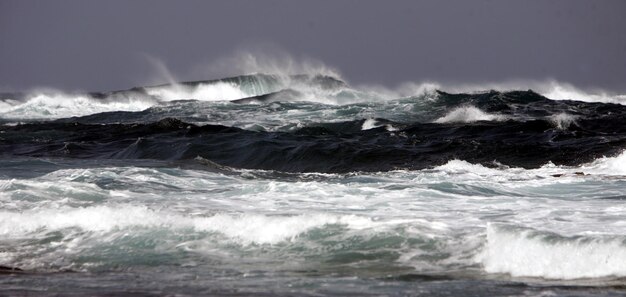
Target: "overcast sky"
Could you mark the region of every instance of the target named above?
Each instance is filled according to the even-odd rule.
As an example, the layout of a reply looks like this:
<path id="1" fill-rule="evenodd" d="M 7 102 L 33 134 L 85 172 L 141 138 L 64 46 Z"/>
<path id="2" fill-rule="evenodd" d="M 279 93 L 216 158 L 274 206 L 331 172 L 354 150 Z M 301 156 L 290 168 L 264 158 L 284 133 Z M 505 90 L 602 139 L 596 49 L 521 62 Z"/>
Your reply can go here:
<path id="1" fill-rule="evenodd" d="M 596 87 L 618 92 L 626 92 L 626 1 L 439 1 L 337 1 L 274 1 L 266 0 L 232 1 L 58 1 L 0 0 L 0 90 L 23 90 L 43 86 L 69 90 L 106 90 L 121 89 L 165 79 L 148 57 L 160 58 L 177 79 L 188 80 L 208 79 L 231 73 L 214 65 L 222 65 L 237 51 L 255 51 L 259 48 L 281 49 L 298 60 L 316 59 L 339 70 L 348 81 L 355 84 L 373 83 L 391 86 L 408 81 L 418 82 L 427 80 L 448 83 L 478 83 L 522 79 L 543 80 L 551 78 L 585 88 Z"/>

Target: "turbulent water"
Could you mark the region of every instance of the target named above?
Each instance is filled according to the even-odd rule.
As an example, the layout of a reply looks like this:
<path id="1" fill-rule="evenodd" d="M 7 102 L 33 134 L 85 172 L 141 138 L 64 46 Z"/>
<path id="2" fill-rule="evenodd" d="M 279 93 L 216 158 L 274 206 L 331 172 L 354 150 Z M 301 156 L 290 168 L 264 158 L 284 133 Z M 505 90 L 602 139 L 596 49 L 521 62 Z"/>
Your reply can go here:
<path id="1" fill-rule="evenodd" d="M 338 78 L 320 75 L 257 75 L 138 88 L 116 92 L 73 94 L 54 92 L 0 95 L 0 294 L 73 295 L 298 295 L 551 296 L 620 296 L 626 292 L 626 113 L 619 97 L 578 101 L 550 97 L 529 90 L 450 93 L 425 87 L 411 95 L 353 88 Z"/>

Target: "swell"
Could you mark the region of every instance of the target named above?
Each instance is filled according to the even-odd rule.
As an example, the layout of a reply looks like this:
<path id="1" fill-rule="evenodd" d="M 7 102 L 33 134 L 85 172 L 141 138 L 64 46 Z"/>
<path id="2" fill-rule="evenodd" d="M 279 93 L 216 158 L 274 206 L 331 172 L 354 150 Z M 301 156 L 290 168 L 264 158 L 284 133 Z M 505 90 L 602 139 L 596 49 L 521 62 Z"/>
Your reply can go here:
<path id="1" fill-rule="evenodd" d="M 583 101 L 623 103 L 623 96 L 617 95 L 603 99 L 584 98 L 584 94 L 575 94 L 570 97 L 548 93 L 549 98 L 532 91 L 494 91 L 454 94 L 436 90 L 437 86 L 429 84 L 409 85 L 393 90 L 371 87 L 354 88 L 338 78 L 319 74 L 315 75 L 287 75 L 253 74 L 227 78 L 138 87 L 125 90 L 102 92 L 78 93 L 67 93 L 49 90 L 26 93 L 0 93 L 0 121 L 7 121 L 53 119 L 91 115 L 103 112 L 114 112 L 118 111 L 139 112 L 151 108 L 167 107 L 173 102 L 184 100 L 194 100 L 202 102 L 230 102 L 244 104 L 262 104 L 272 102 L 309 102 L 332 105 L 360 104 L 365 105 L 379 105 L 391 102 L 404 102 L 411 101 L 426 115 L 453 107 L 464 105 L 466 109 L 450 120 L 457 121 L 460 116 L 469 114 L 468 119 L 499 119 L 506 118 L 506 113 L 546 114 L 544 107 L 574 107 Z M 443 115 L 439 115 L 443 122 L 449 121 Z M 496 113 L 485 115 L 480 112 Z M 471 110 L 473 106 L 480 110 Z M 604 104 L 610 106 L 615 104 Z"/>
<path id="2" fill-rule="evenodd" d="M 290 172 L 326 172 L 385 171 L 399 169 L 421 169 L 441 165 L 451 160 L 458 159 L 493 167 L 495 162 L 510 166 L 529 168 L 537 168 L 547 163 L 572 166 L 590 162 L 603 156 L 618 155 L 626 145 L 626 122 L 620 115 L 589 119 L 580 119 L 565 129 L 557 127 L 548 118 L 523 121 L 480 121 L 472 123 L 421 123 L 401 124 L 378 119 L 398 128 L 391 132 L 386 125 L 362 130 L 366 120 L 315 124 L 289 132 L 253 131 L 218 125 L 197 125 L 170 118 L 150 123 L 120 124 L 87 124 L 76 122 L 49 122 L 0 127 L 0 148 L 5 159 L 13 156 L 118 159 L 192 160 L 199 156 L 225 166 L 241 168 L 274 170 Z"/>
<path id="3" fill-rule="evenodd" d="M 88 94 L 92 97 L 99 99 L 113 98 L 121 96 L 138 95 L 146 95 L 159 94 L 160 90 L 176 88 L 195 88 L 205 86 L 221 84 L 225 84 L 237 87 L 245 94 L 251 96 L 260 96 L 279 91 L 290 85 L 305 85 L 318 87 L 324 89 L 335 89 L 347 86 L 345 82 L 333 77 L 321 75 L 293 75 L 285 76 L 265 74 L 254 74 L 252 75 L 244 75 L 220 79 L 180 82 L 176 84 L 164 84 L 152 86 L 136 87 L 127 90 L 123 90 L 108 92 L 92 92 Z M 171 98 L 175 100 L 188 99 L 199 99 L 197 98 Z"/>
<path id="4" fill-rule="evenodd" d="M 626 105 L 551 100 L 531 91 L 498 92 L 494 91 L 474 94 L 453 94 L 437 91 L 434 98 L 407 98 L 381 103 L 362 103 L 338 106 L 304 102 L 270 102 L 289 96 L 298 96 L 297 91 L 284 90 L 234 102 L 222 103 L 190 101 L 177 101 L 139 111 L 116 111 L 44 122 L 0 126 L 0 147 L 2 156 L 55 157 L 86 159 L 140 159 L 192 161 L 199 157 L 224 166 L 290 172 L 319 172 L 386 171 L 398 169 L 414 170 L 438 166 L 456 159 L 487 166 L 502 164 L 515 167 L 538 168 L 550 162 L 558 165 L 577 166 L 604 156 L 615 156 L 624 150 L 626 142 Z M 340 81 L 330 78 L 304 76 L 292 78 L 331 89 L 344 86 Z M 236 79 L 269 79 L 273 77 L 253 76 Z"/>
<path id="5" fill-rule="evenodd" d="M 101 112 L 124 111 L 137 111 L 179 100 L 220 101 L 234 101 L 253 98 L 257 101 L 269 101 L 277 96 L 282 100 L 313 96 L 324 97 L 329 93 L 334 93 L 348 87 L 346 83 L 336 78 L 323 75 L 286 75 L 252 74 L 219 79 L 185 82 L 152 86 L 136 87 L 125 90 L 102 92 L 76 93 L 65 93 L 52 90 L 28 93 L 0 93 L 0 119 L 26 120 L 39 119 L 55 119 L 74 116 L 83 116 Z"/>
<path id="6" fill-rule="evenodd" d="M 311 102 L 298 101 L 303 94 L 298 90 L 286 89 L 276 92 L 234 100 L 230 102 L 204 102 L 196 100 L 179 100 L 153 106 L 142 111 L 115 111 L 99 113 L 78 117 L 71 117 L 57 120 L 64 122 L 99 123 L 141 123 L 154 122 L 167 117 L 177 118 L 187 122 L 233 126 L 243 128 L 254 127 L 270 131 L 279 130 L 291 130 L 296 126 L 308 125 L 324 122 L 350 121 L 361 118 L 384 119 L 399 123 L 409 124 L 417 122 L 458 123 L 468 123 L 480 121 L 492 121 L 548 119 L 561 128 L 574 122 L 579 119 L 592 119 L 622 115 L 626 115 L 626 106 L 604 103 L 588 103 L 576 101 L 554 101 L 530 91 L 498 92 L 494 91 L 474 94 L 451 94 L 439 91 L 427 96 L 341 105 L 333 105 Z"/>

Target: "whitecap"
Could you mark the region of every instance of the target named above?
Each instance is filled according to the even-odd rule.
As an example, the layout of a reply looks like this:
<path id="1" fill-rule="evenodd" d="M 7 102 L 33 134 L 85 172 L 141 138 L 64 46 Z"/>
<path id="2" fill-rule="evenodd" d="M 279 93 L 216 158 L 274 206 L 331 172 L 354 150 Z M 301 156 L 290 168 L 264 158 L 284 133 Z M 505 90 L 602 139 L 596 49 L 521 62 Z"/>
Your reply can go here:
<path id="1" fill-rule="evenodd" d="M 626 276 L 626 247 L 623 243 L 626 239 L 622 236 L 602 237 L 580 236 L 565 237 L 557 234 L 528 229 L 488 224 L 487 229 L 487 241 L 482 260 L 485 271 L 492 273 L 505 273 L 517 277 L 538 277 L 550 279 L 570 279 Z"/>
<path id="2" fill-rule="evenodd" d="M 577 116 L 562 112 L 548 117 L 548 119 L 557 129 L 564 130 L 568 129 L 570 125 L 576 122 Z"/>
<path id="3" fill-rule="evenodd" d="M 84 231 L 99 232 L 105 232 L 136 227 L 146 228 L 191 229 L 201 232 L 214 232 L 222 234 L 236 242 L 243 244 L 274 244 L 288 240 L 292 240 L 301 234 L 315 228 L 331 224 L 339 224 L 355 229 L 368 228 L 372 223 L 370 219 L 351 215 L 309 214 L 297 215 L 267 215 L 238 213 L 240 214 L 217 214 L 210 216 L 193 216 L 154 210 L 147 207 L 124 204 L 118 205 L 96 206 L 77 208 L 62 207 L 55 209 L 38 209 L 19 212 L 13 211 L 0 211 L 0 235 L 6 238 L 19 237 L 41 231 L 56 231 L 71 228 L 78 228 Z"/>
<path id="4" fill-rule="evenodd" d="M 505 116 L 497 114 L 490 114 L 483 111 L 473 106 L 469 105 L 470 106 L 463 106 L 455 108 L 444 116 L 434 121 L 436 123 L 469 123 L 479 121 L 501 121 L 506 120 Z"/>
<path id="5" fill-rule="evenodd" d="M 158 87 L 154 87 L 146 88 L 146 92 L 150 95 L 158 98 L 163 101 L 169 101 L 187 99 L 191 99 L 203 101 L 229 101 L 260 95 L 262 94 L 244 92 L 241 87 L 233 83 L 225 82 L 214 82 L 216 83 L 204 84 L 199 84 L 195 86 L 175 85 L 177 84 Z"/>
<path id="6" fill-rule="evenodd" d="M 24 102 L 14 102 L 0 106 L 0 118 L 11 119 L 53 119 L 87 115 L 101 112 L 120 111 L 140 111 L 148 108 L 155 104 L 155 100 L 145 97 L 136 97 L 131 99 L 111 100 L 99 100 L 86 95 L 67 94 L 59 92 L 53 93 L 35 93 Z"/>

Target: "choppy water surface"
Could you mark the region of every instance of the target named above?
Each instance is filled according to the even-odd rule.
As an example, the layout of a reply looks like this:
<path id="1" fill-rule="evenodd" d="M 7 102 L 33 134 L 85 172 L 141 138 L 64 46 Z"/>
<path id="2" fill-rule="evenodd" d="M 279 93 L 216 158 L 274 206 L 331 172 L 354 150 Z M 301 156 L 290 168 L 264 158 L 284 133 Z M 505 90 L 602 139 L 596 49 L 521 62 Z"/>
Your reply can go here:
<path id="1" fill-rule="evenodd" d="M 626 160 L 625 107 L 614 103 L 553 100 L 531 91 L 452 94 L 432 90 L 396 98 L 387 94 L 354 90 L 336 78 L 325 77 L 257 75 L 214 81 L 135 89 L 117 92 L 76 95 L 53 94 L 6 95 L 0 106 L 0 254 L 0 286 L 4 294 L 91 295 L 135 294 L 140 295 L 301 295 L 548 296 L 619 296 L 626 293 Z"/>

